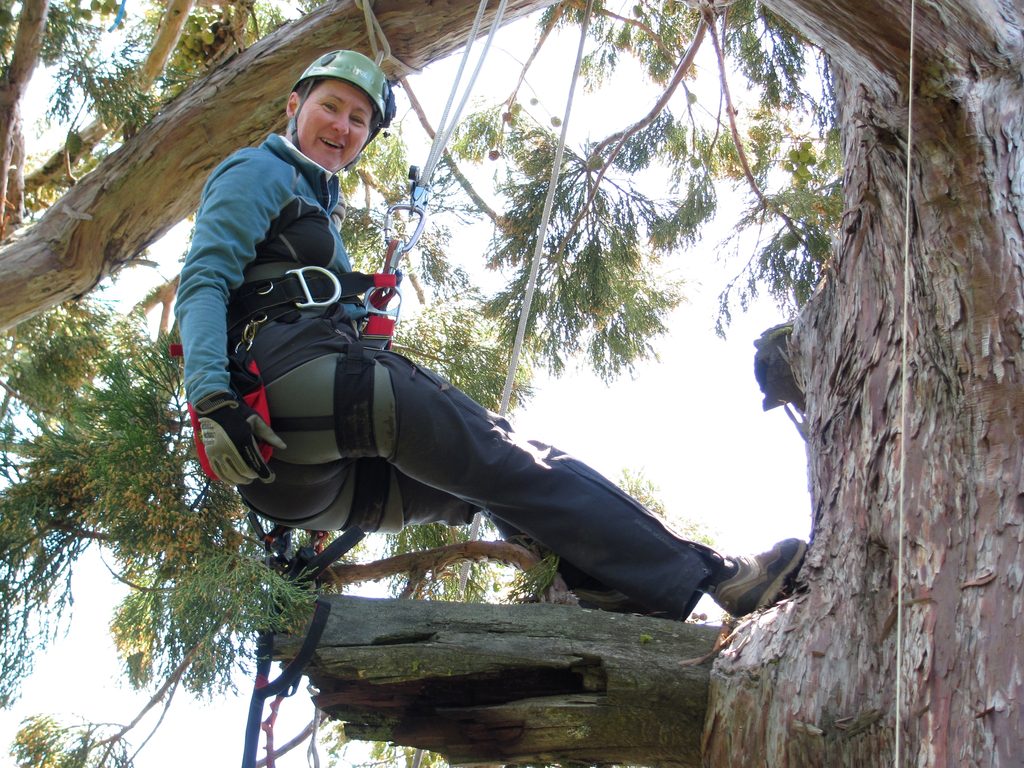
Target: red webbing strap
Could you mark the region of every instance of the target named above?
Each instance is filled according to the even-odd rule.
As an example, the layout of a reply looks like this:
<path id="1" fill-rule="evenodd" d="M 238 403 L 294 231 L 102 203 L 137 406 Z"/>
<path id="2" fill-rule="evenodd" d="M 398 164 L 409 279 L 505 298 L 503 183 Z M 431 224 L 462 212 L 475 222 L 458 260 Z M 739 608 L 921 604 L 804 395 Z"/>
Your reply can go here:
<path id="1" fill-rule="evenodd" d="M 381 314 L 376 314 L 371 310 L 361 334 L 361 339 L 366 340 L 383 342 L 382 348 L 389 348 L 396 324 L 396 319 L 393 315 Z M 397 279 L 397 273 L 378 273 L 374 276 L 374 285 L 369 302 L 372 307 L 382 312 L 386 312 L 391 299 L 396 295 Z"/>

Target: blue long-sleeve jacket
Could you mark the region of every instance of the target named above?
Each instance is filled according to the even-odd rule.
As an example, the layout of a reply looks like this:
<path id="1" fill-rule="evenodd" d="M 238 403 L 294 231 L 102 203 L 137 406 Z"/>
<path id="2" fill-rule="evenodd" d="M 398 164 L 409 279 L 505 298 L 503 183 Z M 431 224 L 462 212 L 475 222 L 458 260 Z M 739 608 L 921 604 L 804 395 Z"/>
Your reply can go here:
<path id="1" fill-rule="evenodd" d="M 232 154 L 211 173 L 202 193 L 191 247 L 182 270 L 175 309 L 184 348 L 186 394 L 192 403 L 216 391 L 231 389 L 227 365 L 227 308 L 230 292 L 242 285 L 245 267 L 257 259 L 291 260 L 326 267 L 342 273 L 351 271 L 350 259 L 330 216 L 340 200 L 338 178 L 305 156 L 283 137 L 272 133 L 260 147 L 242 149 Z"/>

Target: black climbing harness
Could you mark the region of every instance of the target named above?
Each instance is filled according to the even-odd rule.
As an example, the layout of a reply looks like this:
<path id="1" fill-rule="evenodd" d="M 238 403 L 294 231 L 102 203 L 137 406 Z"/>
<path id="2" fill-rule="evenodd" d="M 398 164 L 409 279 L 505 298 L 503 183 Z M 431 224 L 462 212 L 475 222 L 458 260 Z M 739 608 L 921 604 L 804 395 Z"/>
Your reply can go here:
<path id="1" fill-rule="evenodd" d="M 248 714 L 242 763 L 242 768 L 256 768 L 260 730 L 266 733 L 267 767 L 274 768 L 273 727 L 280 701 L 297 692 L 299 682 L 322 637 L 331 610 L 328 602 L 318 596 L 308 629 L 298 652 L 274 680 L 270 679 L 274 648 L 274 632 L 261 631 L 257 637 L 256 676 Z M 267 565 L 297 583 L 316 584 L 327 568 L 359 543 L 365 534 L 357 528 L 351 528 L 321 550 L 319 546 L 311 545 L 300 548 L 295 554 L 289 557 L 292 529 L 280 524 L 269 532 L 265 531 L 254 513 L 250 513 L 249 521 L 264 542 Z M 271 715 L 263 721 L 263 712 L 266 700 L 272 697 L 276 699 L 271 705 Z"/>

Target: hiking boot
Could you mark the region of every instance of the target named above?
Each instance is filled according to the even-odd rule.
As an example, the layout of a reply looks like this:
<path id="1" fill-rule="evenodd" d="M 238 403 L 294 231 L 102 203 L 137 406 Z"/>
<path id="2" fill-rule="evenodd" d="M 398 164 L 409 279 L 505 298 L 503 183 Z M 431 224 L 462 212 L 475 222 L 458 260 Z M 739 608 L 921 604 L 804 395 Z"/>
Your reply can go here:
<path id="1" fill-rule="evenodd" d="M 778 601 L 786 581 L 796 573 L 802 562 L 806 549 L 806 543 L 799 539 L 787 539 L 778 543 L 767 552 L 754 556 L 729 557 L 735 569 L 733 573 L 707 590 L 714 600 L 731 615 L 738 617 L 769 606 Z"/>

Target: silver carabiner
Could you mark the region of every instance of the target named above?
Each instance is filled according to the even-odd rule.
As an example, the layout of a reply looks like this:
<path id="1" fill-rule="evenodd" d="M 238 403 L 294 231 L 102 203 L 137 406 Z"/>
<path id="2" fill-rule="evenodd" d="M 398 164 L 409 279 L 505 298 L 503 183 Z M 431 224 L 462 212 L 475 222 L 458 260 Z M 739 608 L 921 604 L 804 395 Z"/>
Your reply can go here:
<path id="1" fill-rule="evenodd" d="M 296 308 L 321 307 L 330 306 L 340 299 L 342 292 L 341 284 L 337 276 L 330 271 L 322 267 L 309 265 L 285 271 L 285 275 L 296 275 L 306 300 L 305 302 L 295 301 Z M 304 272 L 308 270 L 318 272 L 329 278 L 333 287 L 333 294 L 329 299 L 323 300 L 314 299 L 305 278 Z"/>
<path id="2" fill-rule="evenodd" d="M 385 244 L 389 243 L 391 239 L 392 220 L 396 211 L 405 211 L 411 216 L 418 216 L 412 235 L 405 241 L 400 243 L 385 266 L 385 271 L 390 272 L 395 271 L 402 255 L 412 250 L 421 236 L 425 227 L 427 216 L 425 208 L 417 203 L 400 203 L 392 205 L 388 208 L 384 218 L 383 231 Z"/>

